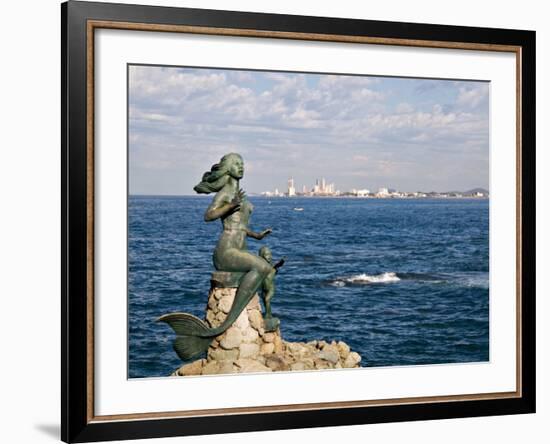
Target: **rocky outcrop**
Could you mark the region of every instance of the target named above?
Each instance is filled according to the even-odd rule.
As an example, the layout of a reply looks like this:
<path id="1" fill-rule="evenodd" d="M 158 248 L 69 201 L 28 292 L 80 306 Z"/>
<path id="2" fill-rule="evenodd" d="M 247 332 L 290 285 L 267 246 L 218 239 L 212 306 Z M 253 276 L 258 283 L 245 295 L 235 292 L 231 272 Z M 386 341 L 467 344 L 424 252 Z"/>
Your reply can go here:
<path id="1" fill-rule="evenodd" d="M 359 367 L 361 359 L 359 354 L 350 350 L 349 346 L 343 342 L 332 341 L 290 342 L 283 340 L 279 329 L 274 332 L 266 332 L 258 295 L 256 294 L 231 327 L 213 341 L 208 350 L 207 357 L 181 366 L 171 376 L 184 376 L 218 374 L 287 371 L 301 371 L 319 369 L 334 369 Z M 206 315 L 206 321 L 210 327 L 216 327 L 222 323 L 230 310 L 237 288 L 225 288 L 213 287 L 209 294 Z"/>

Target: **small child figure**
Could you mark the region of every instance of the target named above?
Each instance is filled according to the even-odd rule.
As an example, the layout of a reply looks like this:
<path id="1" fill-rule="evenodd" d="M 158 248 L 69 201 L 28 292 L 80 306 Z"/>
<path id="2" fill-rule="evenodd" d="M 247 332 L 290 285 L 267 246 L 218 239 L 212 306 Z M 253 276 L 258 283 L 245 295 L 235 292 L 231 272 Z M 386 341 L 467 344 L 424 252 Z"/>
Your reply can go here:
<path id="1" fill-rule="evenodd" d="M 272 316 L 271 309 L 271 300 L 275 293 L 275 287 L 274 278 L 280 267 L 284 264 L 285 260 L 284 257 L 273 266 L 273 269 L 264 280 L 261 285 L 262 291 L 262 296 L 264 301 L 265 309 L 264 324 L 265 322 L 265 331 L 269 332 L 276 331 L 281 321 L 277 318 Z M 272 266 L 272 251 L 266 246 L 262 246 L 259 251 L 259 256 L 266 260 Z"/>

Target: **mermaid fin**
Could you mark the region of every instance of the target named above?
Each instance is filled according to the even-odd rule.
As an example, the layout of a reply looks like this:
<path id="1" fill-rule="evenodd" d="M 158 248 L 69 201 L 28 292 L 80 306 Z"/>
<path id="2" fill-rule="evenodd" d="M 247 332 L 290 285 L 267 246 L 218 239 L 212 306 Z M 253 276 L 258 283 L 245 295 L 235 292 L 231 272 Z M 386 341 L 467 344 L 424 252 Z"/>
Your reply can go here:
<path id="1" fill-rule="evenodd" d="M 210 330 L 204 322 L 195 316 L 185 313 L 170 313 L 157 318 L 157 322 L 164 322 L 171 326 L 177 335 L 173 345 L 174 349 L 182 361 L 185 361 L 195 357 L 207 350 L 213 338 L 209 333 Z"/>
<path id="2" fill-rule="evenodd" d="M 212 338 L 203 338 L 196 336 L 190 336 L 182 335 L 177 337 L 173 344 L 173 348 L 179 357 L 182 361 L 186 361 L 196 357 L 200 355 L 207 350 L 209 346 L 212 341 Z"/>

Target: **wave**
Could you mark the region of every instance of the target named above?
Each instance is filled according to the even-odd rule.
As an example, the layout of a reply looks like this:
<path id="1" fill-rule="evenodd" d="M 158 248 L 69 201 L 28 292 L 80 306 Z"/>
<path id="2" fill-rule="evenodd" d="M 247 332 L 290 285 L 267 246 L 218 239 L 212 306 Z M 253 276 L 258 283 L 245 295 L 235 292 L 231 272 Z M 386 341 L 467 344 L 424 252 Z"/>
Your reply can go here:
<path id="1" fill-rule="evenodd" d="M 488 273 L 484 272 L 464 272 L 435 274 L 385 272 L 375 275 L 370 275 L 363 273 L 345 277 L 339 277 L 329 282 L 331 286 L 342 287 L 348 285 L 356 285 L 379 284 L 394 283 L 402 281 L 407 281 L 424 282 L 430 284 L 446 284 L 457 285 L 463 287 L 469 287 L 489 289 L 489 280 Z"/>
<path id="2" fill-rule="evenodd" d="M 348 277 L 339 278 L 331 282 L 330 284 L 339 287 L 344 286 L 347 284 L 363 284 L 382 283 L 386 283 L 397 282 L 401 280 L 395 272 L 385 272 L 378 275 L 359 274 Z"/>
<path id="3" fill-rule="evenodd" d="M 458 273 L 454 278 L 454 282 L 461 286 L 466 287 L 489 289 L 489 273 L 479 273 L 471 272 L 469 273 Z"/>
<path id="4" fill-rule="evenodd" d="M 463 287 L 487 289 L 489 288 L 489 276 L 488 272 L 454 272 L 452 273 L 424 274 L 410 273 L 400 273 L 399 276 L 402 280 L 421 282 L 425 282 L 431 284 L 445 284 Z"/>

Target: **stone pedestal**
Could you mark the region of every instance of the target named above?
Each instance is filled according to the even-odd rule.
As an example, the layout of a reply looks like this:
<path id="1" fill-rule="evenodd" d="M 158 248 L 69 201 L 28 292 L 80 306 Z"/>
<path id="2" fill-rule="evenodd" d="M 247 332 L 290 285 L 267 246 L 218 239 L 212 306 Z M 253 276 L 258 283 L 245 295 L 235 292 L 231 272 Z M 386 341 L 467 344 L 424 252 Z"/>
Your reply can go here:
<path id="1" fill-rule="evenodd" d="M 361 357 L 350 349 L 344 342 L 313 341 L 306 343 L 301 342 L 295 343 L 282 340 L 280 329 L 274 332 L 266 332 L 259 298 L 256 294 L 231 327 L 213 341 L 207 352 L 207 357 L 182 366 L 172 376 L 179 376 L 280 371 L 359 367 Z M 206 311 L 206 321 L 210 327 L 219 326 L 225 319 L 232 305 L 240 278 L 239 274 L 216 272 L 212 278 L 212 287 L 209 293 Z"/>
<path id="2" fill-rule="evenodd" d="M 265 355 L 283 351 L 283 346 L 280 331 L 266 333 L 259 298 L 256 294 L 231 327 L 215 339 L 208 350 L 207 361 L 202 374 L 213 373 L 255 372 L 260 371 L 272 371 L 269 367 L 265 366 Z M 236 288 L 213 288 L 210 293 L 206 316 L 207 323 L 212 327 L 216 327 L 222 323 L 229 312 L 236 292 Z"/>

